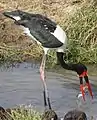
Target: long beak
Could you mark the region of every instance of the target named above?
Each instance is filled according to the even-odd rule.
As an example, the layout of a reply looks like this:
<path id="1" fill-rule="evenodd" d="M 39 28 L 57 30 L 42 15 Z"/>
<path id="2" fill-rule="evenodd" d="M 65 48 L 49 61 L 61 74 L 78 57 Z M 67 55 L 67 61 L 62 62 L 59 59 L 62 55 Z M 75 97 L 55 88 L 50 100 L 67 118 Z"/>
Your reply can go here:
<path id="1" fill-rule="evenodd" d="M 80 81 L 80 90 L 82 94 L 83 99 L 85 102 L 85 95 L 83 82 L 83 77 L 79 77 Z"/>
<path id="2" fill-rule="evenodd" d="M 88 75 L 84 76 L 84 78 L 86 82 L 86 84 L 88 88 L 88 90 L 93 100 L 93 95 L 90 83 L 89 82 L 88 76 L 86 76 Z"/>
<path id="3" fill-rule="evenodd" d="M 14 20 L 15 20 L 11 14 L 11 12 L 3 12 L 3 15 Z"/>

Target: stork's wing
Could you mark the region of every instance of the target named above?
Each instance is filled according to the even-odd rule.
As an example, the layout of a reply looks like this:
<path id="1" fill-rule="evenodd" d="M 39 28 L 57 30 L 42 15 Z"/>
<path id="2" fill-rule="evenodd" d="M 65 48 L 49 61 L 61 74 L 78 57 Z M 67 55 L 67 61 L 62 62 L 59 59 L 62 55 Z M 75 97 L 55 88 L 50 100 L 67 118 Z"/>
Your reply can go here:
<path id="1" fill-rule="evenodd" d="M 51 25 L 52 28 L 56 28 L 56 26 L 57 24 L 53 21 L 45 16 L 44 16 L 40 14 L 30 14 L 33 20 L 33 18 L 35 18 L 42 22 L 42 24 L 46 24 L 45 23 L 50 27 Z"/>
<path id="2" fill-rule="evenodd" d="M 31 35 L 35 37 L 44 47 L 51 48 L 55 48 L 59 47 L 63 45 L 63 43 L 58 40 L 52 33 L 54 33 L 54 29 L 55 29 L 56 26 L 54 26 L 50 24 L 44 20 L 42 19 L 43 20 L 39 19 L 41 20 L 38 19 L 36 22 L 34 19 L 34 23 L 32 19 L 32 21 L 33 25 L 32 23 L 32 27 L 30 27 L 30 31 Z M 50 31 L 52 31 L 53 29 L 53 32 Z"/>

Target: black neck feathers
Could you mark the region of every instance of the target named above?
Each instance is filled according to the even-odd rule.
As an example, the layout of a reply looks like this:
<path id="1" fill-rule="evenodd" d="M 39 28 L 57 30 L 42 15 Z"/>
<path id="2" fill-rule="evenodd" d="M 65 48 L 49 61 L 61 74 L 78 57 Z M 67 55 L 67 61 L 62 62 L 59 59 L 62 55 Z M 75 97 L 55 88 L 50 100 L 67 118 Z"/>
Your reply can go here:
<path id="1" fill-rule="evenodd" d="M 57 52 L 57 56 L 58 60 L 63 68 L 69 70 L 73 70 L 73 68 L 72 64 L 69 64 L 65 63 L 64 59 L 63 58 L 64 53 L 60 52 Z"/>
<path id="2" fill-rule="evenodd" d="M 71 70 L 77 72 L 78 75 L 81 75 L 84 71 L 88 71 L 87 70 L 86 66 L 80 63 L 76 64 L 68 63 L 69 64 L 65 63 L 63 56 L 64 56 L 64 53 L 60 52 L 57 52 L 57 56 L 58 60 L 63 68 L 69 70 Z"/>

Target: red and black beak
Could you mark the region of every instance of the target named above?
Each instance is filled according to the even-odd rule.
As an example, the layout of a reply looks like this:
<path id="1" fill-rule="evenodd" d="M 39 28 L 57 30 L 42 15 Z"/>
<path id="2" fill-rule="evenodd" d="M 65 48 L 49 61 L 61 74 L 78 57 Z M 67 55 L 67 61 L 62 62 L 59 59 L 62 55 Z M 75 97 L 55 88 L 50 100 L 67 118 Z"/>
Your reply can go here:
<path id="1" fill-rule="evenodd" d="M 81 90 L 84 101 L 85 101 L 85 95 L 83 81 L 83 77 L 85 79 L 86 85 L 88 88 L 88 90 L 93 100 L 93 95 L 90 83 L 89 82 L 87 71 L 85 71 L 79 76 L 80 82 L 80 90 Z"/>
<path id="2" fill-rule="evenodd" d="M 84 102 L 85 100 L 85 95 L 83 82 L 83 77 L 79 77 L 80 81 L 80 90 L 82 94 L 83 98 Z"/>
<path id="3" fill-rule="evenodd" d="M 84 76 L 85 82 L 86 80 L 86 85 L 88 88 L 88 90 L 93 100 L 93 95 L 91 87 L 91 84 L 89 82 L 88 76 Z"/>

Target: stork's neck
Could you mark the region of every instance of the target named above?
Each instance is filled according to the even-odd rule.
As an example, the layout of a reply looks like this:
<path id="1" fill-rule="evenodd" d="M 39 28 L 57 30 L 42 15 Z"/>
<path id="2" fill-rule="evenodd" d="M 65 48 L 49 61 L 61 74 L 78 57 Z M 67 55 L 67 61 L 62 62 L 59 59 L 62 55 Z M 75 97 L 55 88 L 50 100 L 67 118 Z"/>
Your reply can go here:
<path id="1" fill-rule="evenodd" d="M 69 64 L 65 63 L 65 62 L 63 58 L 64 53 L 60 52 L 57 52 L 57 56 L 58 60 L 63 68 L 69 70 L 71 70 L 77 72 L 76 69 L 76 64 L 67 63 Z"/>

